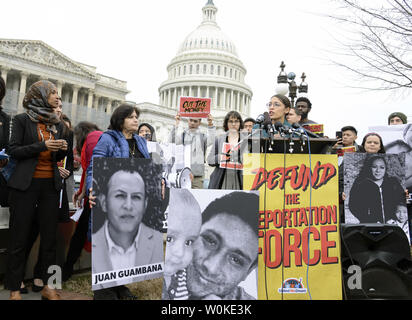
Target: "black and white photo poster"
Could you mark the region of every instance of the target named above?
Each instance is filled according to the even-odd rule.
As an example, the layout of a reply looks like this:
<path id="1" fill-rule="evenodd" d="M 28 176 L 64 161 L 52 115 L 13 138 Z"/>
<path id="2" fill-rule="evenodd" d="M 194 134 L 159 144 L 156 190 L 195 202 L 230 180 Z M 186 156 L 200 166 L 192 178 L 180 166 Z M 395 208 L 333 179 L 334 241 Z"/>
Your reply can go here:
<path id="1" fill-rule="evenodd" d="M 252 300 L 257 299 L 257 274 L 259 193 L 254 191 L 213 190 L 188 189 L 171 189 L 169 205 L 167 212 L 168 220 L 168 231 L 167 235 L 162 300 Z"/>
<path id="2" fill-rule="evenodd" d="M 162 164 L 163 172 L 162 174 L 168 188 L 191 188 L 191 181 L 190 177 L 191 173 L 190 167 L 191 155 L 191 150 L 190 145 L 177 145 L 173 143 L 147 142 L 149 153 L 150 153 L 154 163 Z"/>
<path id="3" fill-rule="evenodd" d="M 370 132 L 375 132 L 379 134 L 382 138 L 386 153 L 392 154 L 396 154 L 405 153 L 405 186 L 412 191 L 412 123 L 401 125 L 382 126 L 378 126 L 369 128 Z"/>
<path id="4" fill-rule="evenodd" d="M 164 215 L 162 211 L 162 193 L 161 188 L 162 166 L 154 164 L 150 159 L 141 159 L 95 158 L 93 164 L 93 191 L 97 198 L 97 204 L 92 210 L 92 289 L 95 290 L 147 280 L 163 276 L 163 236 L 162 231 Z"/>
<path id="5" fill-rule="evenodd" d="M 345 221 L 347 224 L 368 223 L 378 223 L 395 224 L 401 227 L 409 240 L 409 231 L 404 182 L 405 180 L 405 154 L 381 154 L 352 153 L 344 155 L 344 180 L 346 200 L 345 201 Z"/>

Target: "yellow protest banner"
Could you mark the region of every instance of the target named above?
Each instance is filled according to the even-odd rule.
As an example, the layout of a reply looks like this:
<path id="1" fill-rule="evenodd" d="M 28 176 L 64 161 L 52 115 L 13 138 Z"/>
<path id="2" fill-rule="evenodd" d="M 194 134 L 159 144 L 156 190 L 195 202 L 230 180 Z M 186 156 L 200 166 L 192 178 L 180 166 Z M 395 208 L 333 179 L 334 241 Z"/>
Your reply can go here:
<path id="1" fill-rule="evenodd" d="M 244 159 L 244 190 L 260 190 L 259 219 L 258 294 L 259 300 L 342 300 L 342 282 L 340 252 L 338 184 L 337 155 L 279 154 L 247 154 Z"/>

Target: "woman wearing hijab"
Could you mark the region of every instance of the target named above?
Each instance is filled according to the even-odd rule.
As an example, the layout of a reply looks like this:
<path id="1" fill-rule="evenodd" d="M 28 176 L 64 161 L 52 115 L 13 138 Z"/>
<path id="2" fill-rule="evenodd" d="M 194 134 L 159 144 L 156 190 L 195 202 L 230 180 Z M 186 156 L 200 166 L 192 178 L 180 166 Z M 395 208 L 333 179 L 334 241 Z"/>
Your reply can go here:
<path id="1" fill-rule="evenodd" d="M 10 189 L 10 232 L 6 281 L 6 286 L 10 291 L 10 300 L 21 300 L 20 286 L 24 277 L 25 255 L 27 249 L 28 239 L 35 220 L 39 224 L 41 238 L 40 253 L 42 263 L 41 270 L 43 283 L 47 283 L 49 276 L 47 272 L 48 267 L 56 264 L 56 233 L 58 220 L 59 194 L 63 186 L 57 163 L 67 155 L 68 142 L 62 138 L 63 125 L 54 110 L 59 105 L 59 98 L 56 86 L 51 82 L 43 80 L 35 83 L 30 87 L 23 100 L 23 105 L 25 112 L 14 117 L 10 142 L 9 154 L 16 162 L 16 166 L 8 182 Z M 54 289 L 45 284 L 41 292 L 42 299 L 59 300 L 59 296 Z"/>
<path id="2" fill-rule="evenodd" d="M 67 155 L 64 159 L 58 163 L 58 168 L 63 184 L 63 188 L 60 192 L 58 223 L 65 223 L 70 221 L 69 207 L 68 194 L 67 181 L 69 178 L 73 178 L 73 132 L 71 128 L 71 121 L 66 115 L 62 113 L 62 102 L 60 96 L 58 107 L 53 110 L 57 115 L 63 125 L 62 136 L 68 143 Z M 44 284 L 41 273 L 41 252 L 39 251 L 38 259 L 33 271 L 33 279 L 32 292 L 39 292 L 44 288 Z M 26 263 L 34 244 L 39 235 L 39 225 L 35 222 L 29 239 L 26 254 Z M 19 293 L 28 293 L 27 288 L 22 286 Z"/>

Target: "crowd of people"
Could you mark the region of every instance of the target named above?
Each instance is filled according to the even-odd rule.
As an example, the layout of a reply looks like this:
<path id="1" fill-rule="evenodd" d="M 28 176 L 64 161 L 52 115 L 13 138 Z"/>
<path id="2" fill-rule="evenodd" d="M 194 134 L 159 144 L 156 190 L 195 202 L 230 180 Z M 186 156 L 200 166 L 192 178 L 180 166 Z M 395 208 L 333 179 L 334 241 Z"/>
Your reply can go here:
<path id="1" fill-rule="evenodd" d="M 40 248 L 34 273 L 33 291 L 40 291 L 43 299 L 59 300 L 60 296 L 54 288 L 48 285 L 48 267 L 56 264 L 56 233 L 58 222 L 69 222 L 69 201 L 76 207 L 83 206 L 83 212 L 72 237 L 63 270 L 63 281 L 67 281 L 72 275 L 75 263 L 80 256 L 85 241 L 90 239 L 91 229 L 90 222 L 91 210 L 97 203 L 92 181 L 93 162 L 97 157 L 151 159 L 147 146 L 147 141 L 157 141 L 154 128 L 148 123 L 139 123 L 139 108 L 125 102 L 115 109 L 111 117 L 109 129 L 105 130 L 90 122 L 82 121 L 73 128 L 64 112 L 56 86 L 50 81 L 43 80 L 35 83 L 28 89 L 23 101 L 24 112 L 13 117 L 12 122 L 9 116 L 0 109 L 0 150 L 4 149 L 9 158 L 0 161 L 1 206 L 10 209 L 10 225 L 7 269 L 4 286 L 10 291 L 10 300 L 20 300 L 27 291 L 24 282 L 25 270 L 28 256 L 35 240 L 40 234 Z M 191 156 L 191 174 L 192 188 L 243 190 L 242 161 L 244 154 L 250 152 L 250 145 L 241 142 L 256 129 L 260 129 L 260 124 L 251 118 L 243 119 L 238 111 L 229 111 L 225 117 L 223 124 L 224 134 L 218 136 L 212 115 L 208 116 L 206 133 L 201 130 L 201 119 L 189 118 L 187 127 L 183 127 L 180 115 L 176 115 L 176 122 L 167 142 L 190 146 Z M 301 126 L 317 123 L 308 118 L 312 105 L 308 98 L 298 98 L 294 106 L 286 96 L 277 94 L 272 97 L 267 105 L 271 123 L 279 122 L 286 127 L 296 123 Z M 339 154 L 350 147 L 351 151 L 376 155 L 370 158 L 371 166 L 387 166 L 383 159 L 376 156 L 385 152 L 381 137 L 375 133 L 367 133 L 360 146 L 356 143 L 358 130 L 348 124 L 340 130 L 341 134 L 330 152 Z M 94 299 L 137 299 L 125 285 L 109 288 L 94 291 Z M 80 156 L 79 160 L 82 171 L 80 186 L 75 192 L 68 182 L 72 179 L 75 168 L 74 152 Z M 374 175 L 381 185 L 387 183 L 382 174 L 368 172 L 363 180 L 356 182 L 356 188 L 363 189 L 364 183 L 372 183 Z M 388 125 L 407 124 L 407 117 L 398 111 L 389 116 Z M 343 187 L 343 162 L 339 163 L 339 187 L 340 203 L 346 199 Z M 380 211 L 375 192 L 363 196 L 365 206 L 368 200 Z M 6 91 L 4 81 L 0 76 L 0 107 Z M 205 180 L 205 165 L 215 167 L 207 184 Z M 117 231 L 108 225 L 108 231 L 112 236 Z M 164 181 L 160 180 L 158 185 L 164 190 Z M 138 180 L 141 175 L 136 172 L 135 176 Z M 130 243 L 124 243 L 125 251 Z M 351 196 L 351 201 L 356 201 L 355 196 Z"/>

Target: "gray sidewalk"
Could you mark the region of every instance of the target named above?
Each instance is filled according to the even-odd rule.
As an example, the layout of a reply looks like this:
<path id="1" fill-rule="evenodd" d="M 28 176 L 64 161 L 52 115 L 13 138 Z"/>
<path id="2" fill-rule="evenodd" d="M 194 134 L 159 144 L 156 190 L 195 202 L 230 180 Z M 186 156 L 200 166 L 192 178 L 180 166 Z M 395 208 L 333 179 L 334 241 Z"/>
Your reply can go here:
<path id="1" fill-rule="evenodd" d="M 63 285 L 64 290 L 57 290 L 59 293 L 62 300 L 92 300 L 92 298 L 82 293 L 82 294 L 78 293 L 73 290 L 73 286 L 70 285 L 71 280 L 75 282 L 79 278 L 89 274 L 91 272 L 88 270 L 83 270 L 85 271 L 75 273 L 69 282 L 67 282 L 69 285 Z M 31 289 L 31 283 L 29 280 L 26 286 L 29 292 L 26 294 L 21 294 L 22 300 L 41 300 L 41 292 L 33 292 Z M 10 295 L 10 291 L 5 289 L 4 288 L 4 284 L 0 281 L 0 300 L 8 300 Z M 71 287 L 70 291 L 66 289 Z"/>
<path id="2" fill-rule="evenodd" d="M 31 291 L 31 288 L 29 288 L 29 293 L 27 294 L 23 294 L 21 295 L 23 300 L 41 300 L 41 296 L 40 293 L 36 293 Z M 10 292 L 9 290 L 5 290 L 3 285 L 1 285 L 0 288 L 0 300 L 8 300 L 9 298 Z"/>
<path id="3" fill-rule="evenodd" d="M 92 300 L 92 298 L 87 296 L 64 290 L 58 290 L 62 300 Z M 41 294 L 40 292 L 36 293 L 32 291 L 31 292 L 31 287 L 28 287 L 30 293 L 26 294 L 22 294 L 22 300 L 41 300 Z M 1 285 L 0 288 L 0 300 L 8 300 L 9 298 L 10 292 L 9 290 L 5 290 L 3 285 Z"/>

